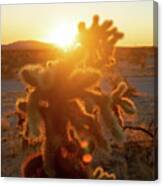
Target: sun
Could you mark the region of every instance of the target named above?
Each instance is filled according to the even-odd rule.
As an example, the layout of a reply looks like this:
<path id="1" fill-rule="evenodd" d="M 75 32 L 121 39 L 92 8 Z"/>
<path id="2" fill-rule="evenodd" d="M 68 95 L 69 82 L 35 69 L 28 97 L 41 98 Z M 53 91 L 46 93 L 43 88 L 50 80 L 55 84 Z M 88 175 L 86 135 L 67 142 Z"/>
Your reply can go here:
<path id="1" fill-rule="evenodd" d="M 56 45 L 61 48 L 66 49 L 73 46 L 74 42 L 75 44 L 76 36 L 77 32 L 76 27 L 73 26 L 73 25 L 65 23 L 61 23 L 63 24 L 59 24 L 45 39 L 47 42 L 52 43 Z"/>

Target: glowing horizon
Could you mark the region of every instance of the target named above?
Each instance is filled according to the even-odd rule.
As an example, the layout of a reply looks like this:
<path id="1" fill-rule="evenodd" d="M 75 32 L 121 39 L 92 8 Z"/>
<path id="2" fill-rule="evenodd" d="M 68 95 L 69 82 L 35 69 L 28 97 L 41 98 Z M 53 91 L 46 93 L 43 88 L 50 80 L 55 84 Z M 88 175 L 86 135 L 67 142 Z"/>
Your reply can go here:
<path id="1" fill-rule="evenodd" d="M 63 48 L 67 49 L 66 48 L 70 47 L 74 44 L 76 35 L 77 35 L 77 30 L 73 25 L 69 26 L 69 24 L 65 22 L 64 22 L 60 24 L 58 24 L 56 29 L 52 30 L 50 34 L 47 34 L 43 40 L 45 42 L 52 43 L 59 47 Z"/>
<path id="2" fill-rule="evenodd" d="M 2 29 L 1 27 L 2 35 L 1 40 L 2 44 L 6 44 L 21 40 L 32 40 L 41 41 L 49 43 L 56 43 L 60 33 L 61 40 L 57 42 L 64 45 L 66 44 L 63 42 L 71 43 L 70 39 L 73 40 L 73 34 L 75 34 L 75 30 L 77 27 L 78 22 L 83 21 L 89 26 L 92 20 L 92 16 L 95 14 L 99 15 L 102 21 L 105 19 L 110 19 L 114 21 L 114 26 L 117 26 L 119 30 L 123 32 L 125 36 L 122 40 L 118 42 L 118 46 L 154 46 L 153 35 L 153 1 L 149 0 L 144 1 L 132 2 L 118 2 L 76 3 L 66 3 L 44 4 L 32 4 L 10 5 L 2 5 L 1 9 L 1 13 L 2 17 L 1 19 Z M 60 29 L 58 25 L 62 25 L 66 23 L 66 26 L 61 26 L 63 29 Z"/>

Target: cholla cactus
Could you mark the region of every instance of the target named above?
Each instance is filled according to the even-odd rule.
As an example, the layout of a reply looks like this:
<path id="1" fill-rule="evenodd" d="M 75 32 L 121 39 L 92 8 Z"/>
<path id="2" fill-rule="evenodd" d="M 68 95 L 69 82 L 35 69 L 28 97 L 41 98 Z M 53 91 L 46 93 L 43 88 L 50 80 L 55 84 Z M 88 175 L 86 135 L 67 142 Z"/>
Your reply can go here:
<path id="1" fill-rule="evenodd" d="M 123 118 L 120 111 L 119 112 L 120 109 L 128 114 L 135 114 L 137 111 L 136 107 L 133 101 L 130 99 L 124 96 L 128 89 L 128 87 L 126 83 L 122 81 L 118 85 L 111 93 L 111 94 L 106 95 L 101 92 L 102 91 L 97 91 L 87 90 L 83 92 L 83 99 L 88 98 L 93 99 L 96 106 L 98 106 L 100 115 L 106 126 L 108 127 L 112 134 L 115 140 L 119 142 L 123 142 L 125 139 L 125 137 L 122 126 Z"/>
<path id="2" fill-rule="evenodd" d="M 85 22 L 81 22 L 78 24 L 78 28 L 79 32 L 78 39 L 81 46 L 83 48 L 86 55 L 87 56 L 85 62 L 88 65 L 96 67 L 100 67 L 102 64 L 106 64 L 111 65 L 115 64 L 114 51 L 115 53 L 115 45 L 122 37 L 123 39 L 123 33 L 119 32 L 117 28 L 116 27 L 112 27 L 113 23 L 113 21 L 109 20 L 105 20 L 100 26 L 99 21 L 99 16 L 94 14 L 92 24 L 89 28 L 86 28 Z"/>
<path id="3" fill-rule="evenodd" d="M 44 170 L 49 177 L 55 177 L 56 175 L 55 165 L 57 150 L 60 147 L 65 144 L 65 141 L 76 141 L 84 153 L 81 159 L 77 157 L 77 162 L 82 162 L 82 167 L 91 163 L 92 159 L 92 152 L 90 152 L 88 137 L 101 147 L 107 149 L 108 143 L 104 137 L 101 126 L 103 122 L 108 127 L 117 142 L 123 142 L 125 138 L 122 127 L 123 118 L 120 111 L 122 110 L 130 114 L 136 113 L 136 108 L 133 102 L 128 98 L 124 97 L 128 87 L 125 82 L 120 82 L 117 87 L 107 94 L 103 93 L 99 86 L 99 81 L 101 76 L 101 72 L 92 68 L 79 68 L 78 63 L 72 59 L 70 60 L 65 58 L 64 60 L 56 61 L 48 63 L 46 66 L 36 65 L 26 66 L 22 68 L 20 74 L 23 82 L 26 84 L 27 94 L 24 99 L 18 100 L 16 105 L 17 111 L 26 116 L 26 128 L 24 133 L 26 138 L 33 139 L 40 135 L 39 125 L 44 124 L 44 138 L 42 151 Z M 84 23 L 79 23 L 79 33 L 81 45 L 84 47 L 88 54 L 87 63 L 95 63 L 102 60 L 105 63 L 109 63 L 112 56 L 113 58 L 114 45 L 124 34 L 119 33 L 116 28 L 109 30 L 112 24 L 112 21 L 106 21 L 101 25 L 98 24 L 98 16 L 94 16 L 92 25 L 89 30 L 85 28 Z M 108 178 L 115 178 L 114 176 L 106 173 L 101 168 L 100 170 L 103 176 L 99 176 L 99 178 L 105 177 Z M 97 177 L 89 167 L 87 176 L 91 178 Z M 93 109 L 88 110 L 85 106 L 90 104 Z M 98 107 L 98 116 L 93 110 Z M 106 56 L 106 52 L 110 52 L 108 56 Z"/>
<path id="4" fill-rule="evenodd" d="M 83 130 L 86 124 L 88 129 L 89 127 L 90 132 L 95 139 L 98 136 L 97 142 L 104 147 L 106 147 L 106 143 L 102 136 L 100 132 L 100 126 L 95 119 L 94 115 L 86 112 L 83 106 L 76 100 L 80 98 L 82 92 L 87 88 L 93 85 L 99 79 L 100 73 L 92 69 L 77 69 L 73 70 L 69 69 L 69 64 L 71 67 L 71 64 L 63 62 L 55 62 L 49 66 L 49 63 L 46 67 L 36 66 L 28 66 L 23 68 L 20 73 L 23 81 L 24 81 L 28 89 L 27 95 L 23 102 L 18 100 L 17 105 L 17 109 L 22 113 L 26 112 L 28 127 L 28 133 L 29 137 L 35 137 L 39 135 L 39 124 L 43 121 L 45 125 L 45 132 L 46 138 L 45 140 L 43 154 L 46 173 L 50 176 L 54 176 L 54 166 L 53 162 L 55 154 L 55 151 L 59 145 L 61 145 L 66 137 L 66 127 L 69 120 L 74 125 L 77 130 Z M 24 106 L 26 103 L 26 108 L 22 107 L 22 103 Z"/>

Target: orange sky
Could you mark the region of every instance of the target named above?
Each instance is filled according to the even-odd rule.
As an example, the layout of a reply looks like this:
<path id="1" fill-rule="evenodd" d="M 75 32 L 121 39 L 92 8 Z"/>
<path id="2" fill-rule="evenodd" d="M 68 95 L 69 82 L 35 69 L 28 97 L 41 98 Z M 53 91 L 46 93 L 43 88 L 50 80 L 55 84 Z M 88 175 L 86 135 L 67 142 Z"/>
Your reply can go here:
<path id="1" fill-rule="evenodd" d="M 80 3 L 40 4 L 34 4 L 12 5 L 2 5 L 1 9 L 2 39 L 2 43 L 4 44 L 13 42 L 19 40 L 36 40 L 49 42 L 53 36 L 56 32 L 57 28 L 60 24 L 67 26 L 61 34 L 55 37 L 61 37 L 72 30 L 76 30 L 76 26 L 79 21 L 83 20 L 89 25 L 94 14 L 99 14 L 102 22 L 105 19 L 112 19 L 119 30 L 125 33 L 125 36 L 123 40 L 119 41 L 118 45 L 123 46 L 149 46 L 153 45 L 153 1 L 149 0 L 142 1 L 128 2 L 116 2 L 94 3 Z"/>

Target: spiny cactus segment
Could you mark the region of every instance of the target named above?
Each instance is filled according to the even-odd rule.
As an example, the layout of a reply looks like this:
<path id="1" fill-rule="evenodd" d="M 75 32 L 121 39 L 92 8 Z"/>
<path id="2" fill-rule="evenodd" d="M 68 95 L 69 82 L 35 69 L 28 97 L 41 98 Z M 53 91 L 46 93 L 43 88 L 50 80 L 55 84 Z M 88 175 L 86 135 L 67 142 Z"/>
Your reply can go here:
<path id="1" fill-rule="evenodd" d="M 115 47 L 114 47 L 118 40 L 122 39 L 124 35 L 123 33 L 119 32 L 117 28 L 112 26 L 113 25 L 113 21 L 109 20 L 104 21 L 100 26 L 99 21 L 99 16 L 94 14 L 91 26 L 87 29 L 85 22 L 80 22 L 78 25 L 79 36 L 78 37 L 79 42 L 84 50 L 87 56 L 87 60 L 86 61 L 87 65 L 98 66 L 102 64 L 110 64 L 114 61 L 112 61 L 114 55 Z"/>

